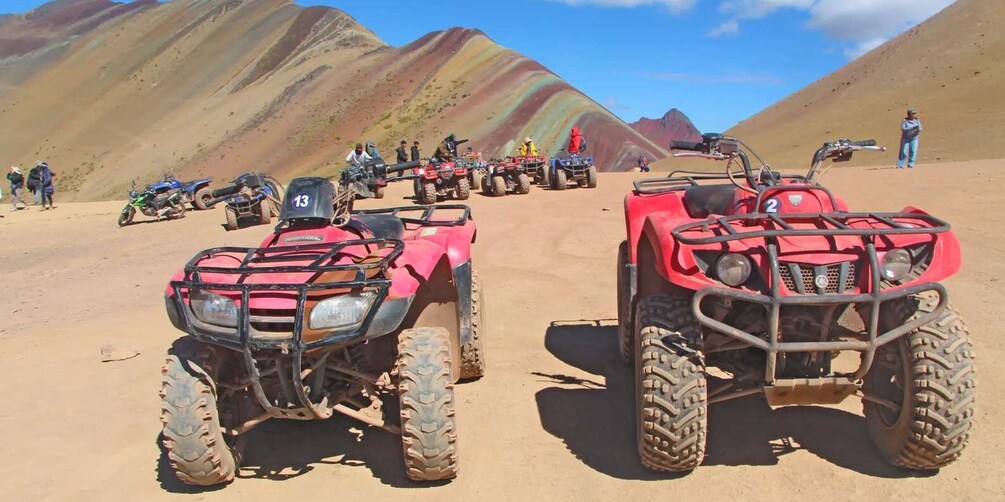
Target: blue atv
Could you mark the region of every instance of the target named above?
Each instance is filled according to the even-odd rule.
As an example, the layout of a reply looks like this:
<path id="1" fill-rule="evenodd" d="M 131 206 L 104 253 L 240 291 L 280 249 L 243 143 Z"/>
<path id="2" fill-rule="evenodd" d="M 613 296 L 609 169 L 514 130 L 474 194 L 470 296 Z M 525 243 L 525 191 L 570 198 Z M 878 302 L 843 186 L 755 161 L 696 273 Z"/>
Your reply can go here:
<path id="1" fill-rule="evenodd" d="M 598 179 L 597 169 L 592 156 L 586 156 L 577 154 L 551 158 L 550 171 L 548 178 L 550 188 L 554 190 L 565 190 L 569 182 L 574 181 L 580 187 L 596 188 Z"/>
<path id="2" fill-rule="evenodd" d="M 207 178 L 184 182 L 169 174 L 165 174 L 162 180 L 154 184 L 148 185 L 147 189 L 157 194 L 161 194 L 173 190 L 181 190 L 181 203 L 191 203 L 193 207 L 199 210 L 204 210 L 210 207 L 209 203 L 213 198 L 213 191 L 209 188 L 212 178 Z"/>
<path id="3" fill-rule="evenodd" d="M 220 202 L 226 202 L 225 214 L 226 218 L 225 229 L 230 231 L 239 229 L 239 220 L 246 217 L 254 217 L 256 224 L 269 224 L 273 216 L 279 216 L 280 204 L 285 192 L 284 187 L 275 179 L 268 175 L 260 173 L 246 173 L 235 179 L 230 185 L 213 191 L 207 205 L 211 207 Z"/>

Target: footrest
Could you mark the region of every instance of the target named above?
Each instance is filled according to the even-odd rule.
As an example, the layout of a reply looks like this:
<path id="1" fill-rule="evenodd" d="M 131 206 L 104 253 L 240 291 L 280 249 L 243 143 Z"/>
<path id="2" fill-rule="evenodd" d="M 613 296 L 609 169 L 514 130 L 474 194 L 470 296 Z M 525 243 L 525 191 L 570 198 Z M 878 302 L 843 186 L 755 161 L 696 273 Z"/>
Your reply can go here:
<path id="1" fill-rule="evenodd" d="M 781 406 L 821 404 L 838 404 L 857 391 L 860 386 L 847 377 L 829 377 L 827 378 L 803 379 L 787 379 L 777 380 L 772 386 L 765 386 L 763 390 L 769 405 L 774 407 Z"/>

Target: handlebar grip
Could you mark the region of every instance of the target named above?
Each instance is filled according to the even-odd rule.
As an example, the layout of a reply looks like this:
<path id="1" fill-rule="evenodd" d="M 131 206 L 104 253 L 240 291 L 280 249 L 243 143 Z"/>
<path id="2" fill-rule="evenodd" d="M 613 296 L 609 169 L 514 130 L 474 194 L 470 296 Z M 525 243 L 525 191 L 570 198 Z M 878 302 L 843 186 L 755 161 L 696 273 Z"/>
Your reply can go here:
<path id="1" fill-rule="evenodd" d="M 675 141 L 671 141 L 670 148 L 676 150 L 683 150 L 694 151 L 699 152 L 704 151 L 703 144 L 694 142 Z"/>
<path id="2" fill-rule="evenodd" d="M 227 197 L 235 194 L 239 192 L 241 188 L 236 185 L 232 185 L 214 190 L 211 195 L 215 198 Z"/>
<path id="3" fill-rule="evenodd" d="M 851 141 L 851 145 L 855 146 L 864 147 L 873 147 L 877 145 L 876 139 L 869 139 L 871 140 Z"/>
<path id="4" fill-rule="evenodd" d="M 417 167 L 421 165 L 421 161 L 413 161 L 409 162 L 391 165 L 386 168 L 386 173 L 392 173 L 403 172 L 410 169 Z"/>

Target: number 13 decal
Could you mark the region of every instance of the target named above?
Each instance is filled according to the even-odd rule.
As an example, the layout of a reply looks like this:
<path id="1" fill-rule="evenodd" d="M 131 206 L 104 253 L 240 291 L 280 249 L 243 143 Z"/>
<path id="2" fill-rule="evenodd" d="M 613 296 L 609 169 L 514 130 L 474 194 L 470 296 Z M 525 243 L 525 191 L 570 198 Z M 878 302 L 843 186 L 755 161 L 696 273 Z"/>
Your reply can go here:
<path id="1" fill-rule="evenodd" d="M 765 213 L 779 213 L 779 207 L 780 203 L 777 198 L 768 199 L 765 203 Z"/>
<path id="2" fill-rule="evenodd" d="M 309 194 L 304 193 L 300 193 L 295 196 L 292 200 L 292 207 L 300 209 L 307 208 L 311 202 L 311 198 Z"/>

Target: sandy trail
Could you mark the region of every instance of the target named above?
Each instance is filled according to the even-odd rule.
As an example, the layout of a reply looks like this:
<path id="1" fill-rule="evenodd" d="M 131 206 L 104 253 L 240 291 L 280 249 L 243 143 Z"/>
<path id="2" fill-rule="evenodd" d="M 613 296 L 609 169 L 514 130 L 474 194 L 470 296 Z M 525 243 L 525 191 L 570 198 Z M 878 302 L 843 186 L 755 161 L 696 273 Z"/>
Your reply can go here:
<path id="1" fill-rule="evenodd" d="M 469 201 L 480 228 L 473 257 L 486 289 L 488 376 L 457 388 L 462 473 L 454 482 L 418 489 L 403 476 L 398 438 L 342 418 L 324 422 L 270 422 L 253 431 L 241 479 L 222 489 L 200 493 L 205 500 L 279 497 L 322 501 L 338 496 L 408 499 L 644 499 L 672 495 L 686 499 L 873 498 L 981 500 L 1005 498 L 1005 482 L 1000 474 L 1005 422 L 1005 342 L 997 337 L 1005 309 L 1000 299 L 1005 291 L 1005 236 L 988 217 L 1005 205 L 1005 160 L 924 166 L 912 171 L 858 167 L 835 171 L 823 181 L 857 209 L 896 210 L 912 202 L 952 222 L 964 246 L 965 266 L 948 284 L 954 303 L 966 319 L 975 340 L 979 372 L 979 423 L 963 460 L 930 477 L 892 468 L 878 457 L 865 434 L 859 401 L 850 400 L 838 408 L 811 407 L 770 410 L 761 398 L 751 397 L 712 407 L 707 464 L 688 476 L 654 476 L 641 468 L 635 453 L 631 374 L 618 360 L 612 317 L 616 317 L 614 263 L 623 231 L 622 200 L 636 174 L 604 174 L 598 189 L 555 192 L 534 188 L 530 195 L 490 199 L 477 194 Z M 0 445 L 0 483 L 10 500 L 82 500 L 167 499 L 192 490 L 176 481 L 161 459 L 158 387 L 164 351 L 178 335 L 164 316 L 162 294 L 167 278 L 195 252 L 211 245 L 256 245 L 268 231 L 264 226 L 224 232 L 222 211 L 190 212 L 184 220 L 118 228 L 114 222 L 122 202 L 61 204 L 55 211 L 3 212 L 0 271 L 7 287 L 0 315 Z M 108 342 L 140 350 L 139 357 L 116 363 L 100 363 L 99 347 Z M 367 201 L 368 206 L 407 204 L 410 185 L 398 184 L 383 201 Z"/>

